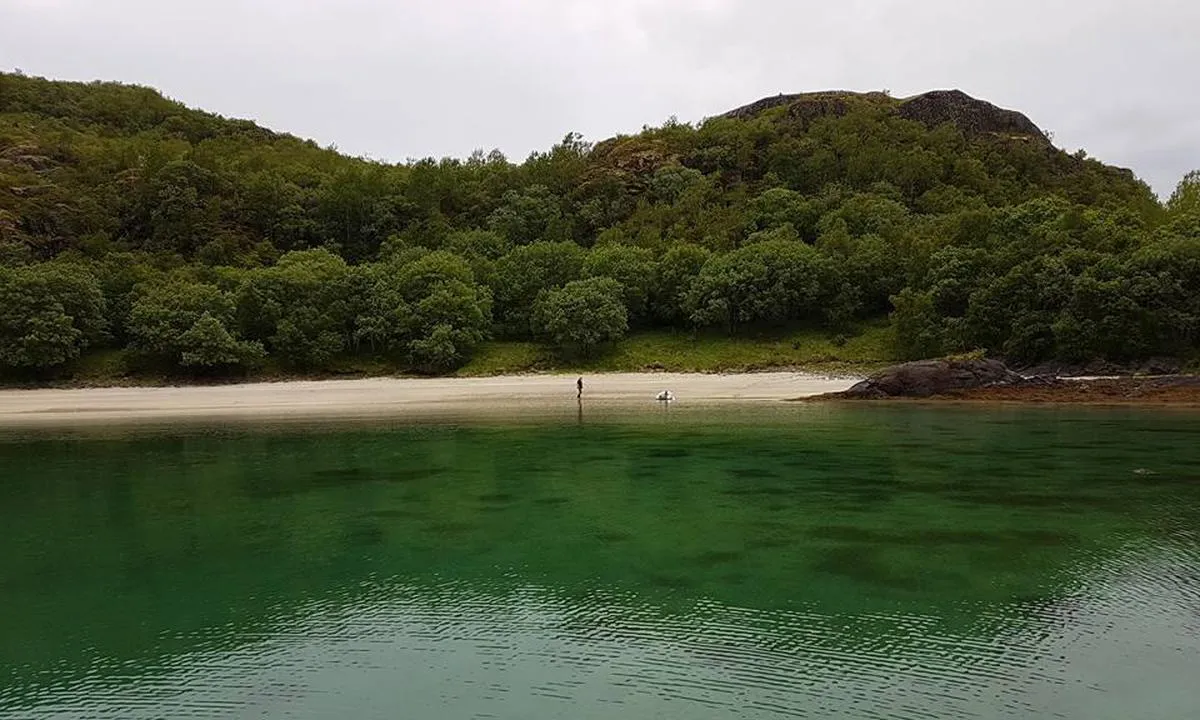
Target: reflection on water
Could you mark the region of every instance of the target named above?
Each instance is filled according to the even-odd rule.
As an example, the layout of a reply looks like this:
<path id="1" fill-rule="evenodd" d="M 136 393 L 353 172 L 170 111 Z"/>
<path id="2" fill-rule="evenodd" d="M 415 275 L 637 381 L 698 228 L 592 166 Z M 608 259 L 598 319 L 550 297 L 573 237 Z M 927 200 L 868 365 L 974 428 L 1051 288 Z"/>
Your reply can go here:
<path id="1" fill-rule="evenodd" d="M 0 718 L 324 717 L 685 718 L 1185 718 L 1200 704 L 1200 416 L 1128 412 L 798 407 L 736 414 L 678 408 L 638 420 L 605 421 L 586 414 L 543 425 L 339 428 L 0 438 L 0 603 Z"/>

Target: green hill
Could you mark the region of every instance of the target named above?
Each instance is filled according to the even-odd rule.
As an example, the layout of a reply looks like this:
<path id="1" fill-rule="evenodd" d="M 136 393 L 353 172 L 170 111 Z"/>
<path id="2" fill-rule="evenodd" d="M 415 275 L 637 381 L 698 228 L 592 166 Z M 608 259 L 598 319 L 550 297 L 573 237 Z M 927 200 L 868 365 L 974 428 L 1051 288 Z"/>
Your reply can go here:
<path id="1" fill-rule="evenodd" d="M 1193 356 L 1200 341 L 1200 176 L 1189 176 L 1165 207 L 1131 172 L 1057 149 L 1032 120 L 953 90 L 899 99 L 880 93 L 827 92 L 772 97 L 697 124 L 675 122 L 590 145 L 575 135 L 517 164 L 496 153 L 392 165 L 353 158 L 253 124 L 187 108 L 147 88 L 110 83 L 70 83 L 0 73 L 0 367 L 11 378 L 59 377 L 83 372 L 89 358 L 114 356 L 128 373 L 217 374 L 256 372 L 322 373 L 348 368 L 445 372 L 508 352 L 528 358 L 522 365 L 647 366 L 702 368 L 715 346 L 754 345 L 754 351 L 722 353 L 721 367 L 829 360 L 884 360 L 982 349 L 1021 362 Z M 876 351 L 863 354 L 863 331 Z"/>

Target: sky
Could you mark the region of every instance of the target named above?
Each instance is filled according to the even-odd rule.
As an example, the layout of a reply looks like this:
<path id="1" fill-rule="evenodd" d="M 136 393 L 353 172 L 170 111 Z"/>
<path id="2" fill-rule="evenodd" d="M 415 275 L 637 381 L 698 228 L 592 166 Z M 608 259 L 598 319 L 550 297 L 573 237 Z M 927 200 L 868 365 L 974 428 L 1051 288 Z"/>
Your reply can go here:
<path id="1" fill-rule="evenodd" d="M 497 148 L 517 162 L 575 130 L 593 142 L 676 118 L 691 123 L 769 95 L 830 89 L 889 90 L 897 97 L 950 87 L 1028 115 L 1069 152 L 1080 148 L 1108 163 L 1130 168 L 1165 197 L 1186 172 L 1200 167 L 1200 2 L 1185 0 L 1009 0 L 1003 3 L 970 0 L 350 0 L 0 0 L 0 69 L 59 79 L 120 81 L 148 85 L 190 106 L 256 122 L 355 154 L 388 161 L 450 156 Z"/>

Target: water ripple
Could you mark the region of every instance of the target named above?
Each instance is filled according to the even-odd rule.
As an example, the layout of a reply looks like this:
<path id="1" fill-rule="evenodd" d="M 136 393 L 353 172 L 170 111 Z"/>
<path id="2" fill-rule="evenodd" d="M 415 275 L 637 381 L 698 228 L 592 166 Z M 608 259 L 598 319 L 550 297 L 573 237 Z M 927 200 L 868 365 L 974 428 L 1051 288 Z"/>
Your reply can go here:
<path id="1" fill-rule="evenodd" d="M 513 430 L 364 431 L 311 438 L 284 436 L 69 445 L 0 444 L 0 467 L 16 474 L 0 488 L 0 633 L 0 720 L 200 718 L 697 718 L 748 718 L 1176 720 L 1195 716 L 1200 698 L 1200 494 L 1195 487 L 1191 421 L 1100 416 L 1028 423 L 1029 417 L 893 410 L 788 416 L 788 423 Z M 1122 441 L 1144 425 L 1135 449 Z"/>

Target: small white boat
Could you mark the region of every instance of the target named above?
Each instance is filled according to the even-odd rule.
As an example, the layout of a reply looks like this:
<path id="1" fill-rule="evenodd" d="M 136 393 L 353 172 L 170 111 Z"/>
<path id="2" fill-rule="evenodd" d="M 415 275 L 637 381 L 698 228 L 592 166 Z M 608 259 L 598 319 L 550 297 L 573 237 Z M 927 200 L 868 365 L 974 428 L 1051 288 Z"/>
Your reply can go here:
<path id="1" fill-rule="evenodd" d="M 672 392 L 668 390 L 664 390 L 656 396 L 656 400 L 663 402 L 670 402 L 675 400 L 675 397 Z"/>

